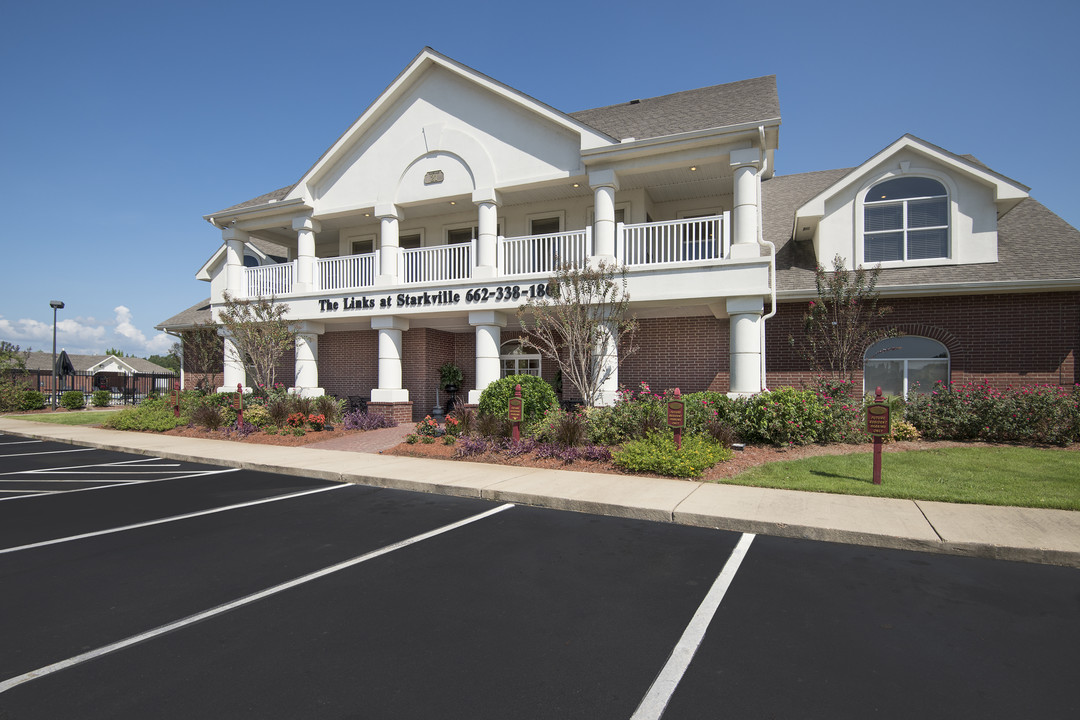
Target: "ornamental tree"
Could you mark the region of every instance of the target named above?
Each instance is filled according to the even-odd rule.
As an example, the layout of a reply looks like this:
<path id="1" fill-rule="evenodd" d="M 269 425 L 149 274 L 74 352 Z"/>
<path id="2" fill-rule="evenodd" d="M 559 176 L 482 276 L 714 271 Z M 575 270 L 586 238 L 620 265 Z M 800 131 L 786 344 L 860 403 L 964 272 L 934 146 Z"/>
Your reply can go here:
<path id="1" fill-rule="evenodd" d="M 586 406 L 592 407 L 598 402 L 601 385 L 616 371 L 606 359 L 618 347 L 617 360 L 618 364 L 638 349 L 633 343 L 638 321 L 628 313 L 629 298 L 625 268 L 620 269 L 613 263 L 600 262 L 593 266 L 578 269 L 568 263 L 560 266 L 548 286 L 551 290 L 542 297 L 533 297 L 518 309 L 517 315 L 524 333 L 521 342 L 535 349 L 555 362 L 563 378 L 576 389 Z"/>
<path id="2" fill-rule="evenodd" d="M 195 377 L 195 387 L 205 390 L 211 389 L 214 375 L 223 370 L 223 343 L 216 324 L 209 322 L 195 324 L 191 329 L 181 331 L 182 343 L 175 344 L 169 354 L 180 356 L 183 370 Z"/>
<path id="3" fill-rule="evenodd" d="M 846 270 L 844 258 L 837 254 L 833 260 L 833 269 L 829 273 L 821 264 L 817 265 L 815 278 L 817 299 L 811 301 L 804 315 L 804 336 L 799 343 L 794 336 L 789 336 L 789 342 L 818 372 L 829 375 L 835 380 L 852 380 L 856 371 L 862 368 L 866 348 L 884 338 L 897 336 L 899 332 L 894 328 L 883 327 L 877 322 L 892 312 L 892 307 L 879 305 L 879 295 L 875 288 L 881 271 L 880 265 L 869 271 L 860 265 L 855 271 Z"/>
<path id="4" fill-rule="evenodd" d="M 233 297 L 226 291 L 224 295 L 225 305 L 219 310 L 219 319 L 222 329 L 231 339 L 258 387 L 274 388 L 276 367 L 285 354 L 294 346 L 297 333 L 291 322 L 285 319 L 290 307 L 283 303 L 275 303 L 273 296 L 265 297 L 260 295 L 252 299 L 241 300 Z"/>

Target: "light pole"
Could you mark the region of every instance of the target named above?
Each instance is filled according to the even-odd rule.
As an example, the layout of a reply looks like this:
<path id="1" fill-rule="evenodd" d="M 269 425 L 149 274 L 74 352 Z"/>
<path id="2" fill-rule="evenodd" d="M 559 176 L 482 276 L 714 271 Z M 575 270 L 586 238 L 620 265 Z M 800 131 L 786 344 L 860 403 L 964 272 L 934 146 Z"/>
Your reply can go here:
<path id="1" fill-rule="evenodd" d="M 50 306 L 54 311 L 53 343 L 52 354 L 52 408 L 55 412 L 57 405 L 57 383 L 56 360 L 56 339 L 57 311 L 65 307 L 64 302 L 56 300 L 50 301 Z"/>

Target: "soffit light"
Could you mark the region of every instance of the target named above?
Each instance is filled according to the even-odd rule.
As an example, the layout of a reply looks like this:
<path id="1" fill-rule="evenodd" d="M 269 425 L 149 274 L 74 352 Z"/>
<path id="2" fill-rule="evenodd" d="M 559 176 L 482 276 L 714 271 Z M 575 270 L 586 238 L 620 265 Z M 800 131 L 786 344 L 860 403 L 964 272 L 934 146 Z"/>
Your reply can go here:
<path id="1" fill-rule="evenodd" d="M 690 166 L 689 170 L 692 171 L 697 171 L 697 166 Z"/>

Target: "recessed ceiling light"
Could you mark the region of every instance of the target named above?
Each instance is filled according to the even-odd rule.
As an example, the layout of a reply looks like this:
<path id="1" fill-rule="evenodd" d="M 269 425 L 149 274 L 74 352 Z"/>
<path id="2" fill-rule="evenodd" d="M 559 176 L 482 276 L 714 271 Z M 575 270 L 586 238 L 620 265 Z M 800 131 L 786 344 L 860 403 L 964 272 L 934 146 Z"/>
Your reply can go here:
<path id="1" fill-rule="evenodd" d="M 450 201 L 449 205 L 456 205 L 456 201 Z"/>
<path id="2" fill-rule="evenodd" d="M 371 213 L 364 213 L 364 217 L 371 217 Z"/>
<path id="3" fill-rule="evenodd" d="M 573 183 L 572 187 L 576 188 L 580 187 L 580 184 L 578 183 Z"/>
<path id="4" fill-rule="evenodd" d="M 696 171 L 698 167 L 694 166 L 689 167 L 690 171 Z"/>

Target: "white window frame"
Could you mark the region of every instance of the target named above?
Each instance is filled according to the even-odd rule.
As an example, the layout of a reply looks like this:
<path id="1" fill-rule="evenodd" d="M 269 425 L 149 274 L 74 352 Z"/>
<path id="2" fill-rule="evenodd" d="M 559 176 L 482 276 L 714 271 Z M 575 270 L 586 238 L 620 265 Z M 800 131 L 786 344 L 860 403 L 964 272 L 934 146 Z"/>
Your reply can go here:
<path id="1" fill-rule="evenodd" d="M 550 211 L 525 214 L 525 236 L 532 236 L 532 222 L 535 220 L 544 220 L 557 217 L 559 221 L 559 230 L 555 232 L 564 232 L 566 228 L 565 210 L 559 210 L 555 211 Z"/>
<path id="2" fill-rule="evenodd" d="M 946 368 L 945 375 L 947 384 L 951 375 L 951 364 L 952 354 L 945 345 L 938 340 L 924 336 L 911 335 L 887 339 L 893 342 L 901 342 L 905 339 L 920 339 L 929 340 L 938 344 L 944 349 L 946 354 L 946 358 L 934 357 L 890 358 L 886 357 L 880 358 L 869 358 L 865 356 L 876 342 L 863 352 L 863 372 L 864 396 L 875 393 L 876 388 L 868 387 L 866 377 L 866 367 L 869 362 L 903 362 L 903 398 L 907 400 L 909 393 L 909 362 L 944 361 Z"/>
<path id="3" fill-rule="evenodd" d="M 398 236 L 399 240 L 399 248 L 403 250 L 407 249 L 400 246 L 400 241 L 402 237 L 417 235 L 420 237 L 420 243 L 418 248 L 409 248 L 412 249 L 427 247 L 425 232 L 425 228 L 421 227 L 420 228 L 406 229 L 399 230 Z"/>
<path id="4" fill-rule="evenodd" d="M 454 230 L 471 229 L 473 236 L 471 239 L 478 239 L 479 231 L 477 220 L 462 222 L 443 225 L 442 234 L 443 242 L 450 245 L 449 238 L 449 233 Z M 505 227 L 505 218 L 500 218 L 497 218 L 497 226 L 496 235 L 502 235 L 501 229 Z"/>
<path id="5" fill-rule="evenodd" d="M 867 196 L 871 189 L 882 182 L 905 177 L 923 177 L 940 182 L 944 187 L 946 192 L 948 223 L 946 238 L 947 255 L 942 257 L 913 260 L 904 259 L 900 260 L 872 262 L 872 265 L 884 268 L 931 266 L 957 264 L 957 254 L 955 246 L 958 224 L 957 187 L 948 175 L 926 168 L 912 169 L 907 173 L 890 172 L 879 175 L 866 183 L 858 192 L 854 203 L 855 251 L 856 265 L 869 265 L 865 259 L 865 208 L 867 204 Z M 904 254 L 907 255 L 907 201 L 914 198 L 892 201 L 905 203 L 904 212 Z M 933 228 L 915 228 L 916 230 Z"/>
<path id="6" fill-rule="evenodd" d="M 505 377 L 511 373 L 507 373 L 504 363 L 512 359 L 515 363 L 515 374 L 534 374 L 530 372 L 522 373 L 518 372 L 518 361 L 523 360 L 535 360 L 537 364 L 535 375 L 537 377 L 541 377 L 542 369 L 542 357 L 540 353 L 520 353 L 504 352 L 504 349 L 511 345 L 519 347 L 524 350 L 528 348 L 517 338 L 504 341 L 500 345 L 500 378 Z"/>

